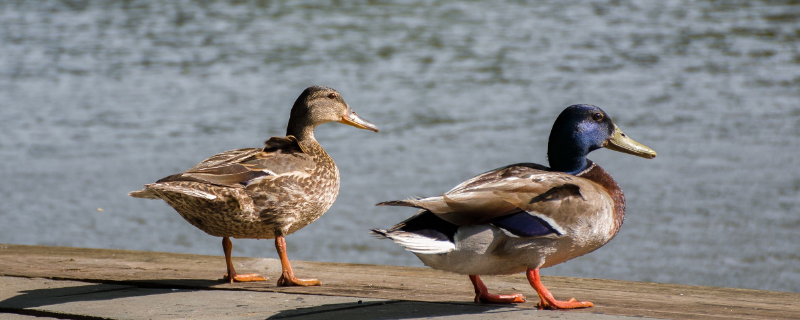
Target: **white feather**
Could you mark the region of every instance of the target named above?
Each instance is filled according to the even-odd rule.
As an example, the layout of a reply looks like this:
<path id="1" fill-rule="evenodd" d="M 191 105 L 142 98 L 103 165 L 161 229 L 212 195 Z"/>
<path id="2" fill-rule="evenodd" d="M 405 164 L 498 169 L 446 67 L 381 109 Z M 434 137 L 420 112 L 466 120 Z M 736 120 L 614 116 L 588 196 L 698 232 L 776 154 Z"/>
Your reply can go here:
<path id="1" fill-rule="evenodd" d="M 501 231 L 507 236 L 513 238 L 520 238 L 520 237 L 505 229 L 506 228 L 496 227 Z"/>
<path id="2" fill-rule="evenodd" d="M 184 195 L 192 196 L 209 200 L 213 200 L 217 199 L 217 196 L 206 192 L 201 191 L 188 188 L 182 188 L 181 193 L 186 194 Z"/>
<path id="3" fill-rule="evenodd" d="M 549 217 L 533 212 L 527 212 L 527 213 L 543 220 L 547 223 L 554 229 L 558 232 L 559 235 L 564 235 L 567 233 L 566 232 L 560 225 L 556 223 L 556 221 Z"/>
<path id="4" fill-rule="evenodd" d="M 213 200 L 218 199 L 216 195 L 202 191 L 190 188 L 174 185 L 170 183 L 155 183 L 146 185 L 147 188 L 152 190 L 156 192 L 172 192 L 181 193 L 188 196 L 207 199 L 208 200 Z"/>
<path id="5" fill-rule="evenodd" d="M 390 232 L 386 232 L 385 230 L 378 230 L 382 233 L 381 235 L 392 240 L 399 245 L 403 247 L 410 252 L 422 254 L 438 254 L 447 253 L 455 250 L 455 244 L 449 241 L 436 239 L 413 233 L 398 230 Z"/>
<path id="6" fill-rule="evenodd" d="M 280 175 L 283 176 L 288 176 L 293 177 L 299 179 L 307 178 L 311 176 L 308 172 L 304 171 L 289 171 L 291 172 L 287 172 Z"/>

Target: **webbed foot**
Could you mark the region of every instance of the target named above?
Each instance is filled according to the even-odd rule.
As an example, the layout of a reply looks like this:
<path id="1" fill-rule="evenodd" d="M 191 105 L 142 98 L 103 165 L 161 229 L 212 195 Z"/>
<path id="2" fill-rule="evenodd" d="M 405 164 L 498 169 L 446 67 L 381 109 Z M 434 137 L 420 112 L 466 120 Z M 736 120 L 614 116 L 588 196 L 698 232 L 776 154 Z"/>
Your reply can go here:
<path id="1" fill-rule="evenodd" d="M 488 290 L 478 275 L 469 275 L 475 289 L 475 303 L 496 303 L 500 304 L 521 303 L 525 302 L 526 298 L 521 293 L 506 295 L 496 294 L 492 294 L 488 292 Z"/>

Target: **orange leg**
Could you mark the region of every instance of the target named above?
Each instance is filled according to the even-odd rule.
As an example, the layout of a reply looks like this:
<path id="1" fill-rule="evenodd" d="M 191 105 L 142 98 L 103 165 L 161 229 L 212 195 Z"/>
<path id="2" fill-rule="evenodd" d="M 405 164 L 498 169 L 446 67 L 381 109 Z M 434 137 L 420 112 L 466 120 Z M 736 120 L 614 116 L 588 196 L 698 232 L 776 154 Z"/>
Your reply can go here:
<path id="1" fill-rule="evenodd" d="M 284 236 L 277 236 L 275 239 L 275 245 L 281 261 L 282 269 L 282 274 L 277 283 L 278 286 L 318 286 L 322 284 L 318 279 L 299 279 L 295 277 L 286 253 L 286 244 Z"/>
<path id="2" fill-rule="evenodd" d="M 475 303 L 479 303 L 483 302 L 490 303 L 522 303 L 526 301 L 526 298 L 520 293 L 509 295 L 489 294 L 488 290 L 484 284 L 481 280 L 478 275 L 468 275 L 473 284 L 475 291 Z"/>
<path id="3" fill-rule="evenodd" d="M 233 266 L 231 259 L 232 243 L 229 237 L 223 237 L 222 244 L 227 266 L 227 272 L 223 278 L 225 281 L 229 281 L 230 283 L 237 282 L 265 281 L 268 279 L 257 274 L 237 274 Z"/>
<path id="4" fill-rule="evenodd" d="M 539 273 L 539 268 L 528 269 L 526 273 L 529 282 L 541 299 L 538 305 L 538 309 L 568 309 L 592 307 L 594 303 L 587 301 L 577 301 L 573 298 L 567 301 L 560 301 L 556 300 L 546 287 L 541 283 Z"/>

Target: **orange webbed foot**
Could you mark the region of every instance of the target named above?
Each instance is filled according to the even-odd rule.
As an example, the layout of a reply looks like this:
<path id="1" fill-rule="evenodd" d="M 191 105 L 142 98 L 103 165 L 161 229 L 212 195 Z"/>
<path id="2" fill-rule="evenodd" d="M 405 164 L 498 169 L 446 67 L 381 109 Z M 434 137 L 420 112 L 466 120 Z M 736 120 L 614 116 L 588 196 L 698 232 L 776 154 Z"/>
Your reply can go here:
<path id="1" fill-rule="evenodd" d="M 282 274 L 277 283 L 278 286 L 320 286 L 321 282 L 316 279 L 299 279 L 295 277 L 290 263 L 286 253 L 286 245 L 284 236 L 277 236 L 275 239 L 275 246 L 280 258 L 282 269 Z"/>
<path id="2" fill-rule="evenodd" d="M 493 294 L 489 293 L 487 288 L 483 283 L 479 276 L 475 275 L 469 275 L 470 278 L 473 284 L 475 291 L 475 303 L 496 303 L 500 304 L 521 303 L 525 302 L 526 298 L 521 293 L 507 295 Z"/>
<path id="3" fill-rule="evenodd" d="M 485 292 L 480 294 L 476 294 L 475 299 L 475 303 L 492 303 L 503 304 L 520 303 L 524 303 L 526 300 L 525 296 L 519 293 L 515 294 L 509 294 L 505 295 L 499 294 L 492 294 Z"/>
<path id="4" fill-rule="evenodd" d="M 262 281 L 266 281 L 269 279 L 258 274 L 236 274 L 235 273 L 233 277 L 230 277 L 228 273 L 223 276 L 223 280 L 231 283 L 238 282 L 249 282 Z"/>
<path id="5" fill-rule="evenodd" d="M 321 282 L 317 279 L 298 279 L 293 276 L 289 276 L 283 275 L 278 279 L 277 285 L 280 286 L 320 286 Z"/>
<path id="6" fill-rule="evenodd" d="M 594 303 L 587 301 L 576 301 L 576 299 L 572 298 L 567 301 L 562 301 L 556 300 L 546 287 L 541 283 L 538 268 L 534 269 L 528 269 L 526 273 L 528 279 L 531 285 L 540 297 L 540 303 L 536 306 L 540 309 L 570 309 L 592 307 Z"/>
<path id="7" fill-rule="evenodd" d="M 553 299 L 549 300 L 542 299 L 537 305 L 538 309 L 549 309 L 553 310 L 560 309 L 571 309 L 580 308 L 593 307 L 593 303 L 588 301 L 577 301 L 572 297 L 569 301 L 561 301 Z"/>
<path id="8" fill-rule="evenodd" d="M 227 271 L 225 275 L 223 276 L 223 280 L 230 283 L 241 282 L 266 281 L 268 278 L 261 276 L 257 274 L 238 274 L 235 270 L 231 259 L 232 243 L 229 237 L 223 237 L 222 241 L 222 245 L 226 263 Z"/>

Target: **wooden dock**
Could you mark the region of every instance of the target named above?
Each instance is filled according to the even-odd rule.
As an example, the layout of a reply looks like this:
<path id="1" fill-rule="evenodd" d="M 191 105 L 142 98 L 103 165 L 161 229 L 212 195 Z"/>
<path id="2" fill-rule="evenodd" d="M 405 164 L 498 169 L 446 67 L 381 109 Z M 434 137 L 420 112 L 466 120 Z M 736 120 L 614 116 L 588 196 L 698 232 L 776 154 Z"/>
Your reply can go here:
<path id="1" fill-rule="evenodd" d="M 275 283 L 280 272 L 278 259 L 252 258 L 233 258 L 238 272 L 257 272 L 271 278 L 266 282 L 228 284 L 219 281 L 225 270 L 222 256 L 213 256 L 117 250 L 13 245 L 0 245 L 0 315 L 22 319 L 37 316 L 66 319 L 223 318 L 237 318 L 270 319 L 298 317 L 380 319 L 464 316 L 489 319 L 500 316 L 508 319 L 558 316 L 563 319 L 622 319 L 630 317 L 668 319 L 800 319 L 800 294 L 794 293 L 594 279 L 543 276 L 543 281 L 558 299 L 575 298 L 594 302 L 594 308 L 565 311 L 535 311 L 538 298 L 523 275 L 482 277 L 493 293 L 521 292 L 528 297 L 528 302 L 514 306 L 474 305 L 471 284 L 467 277 L 426 268 L 292 261 L 297 276 L 319 278 L 324 284 L 320 287 L 277 287 Z M 119 304 L 126 299 L 146 305 L 163 304 L 158 310 L 143 311 L 129 310 Z M 226 310 L 225 303 L 234 303 Z M 187 305 L 185 310 L 174 306 Z"/>

